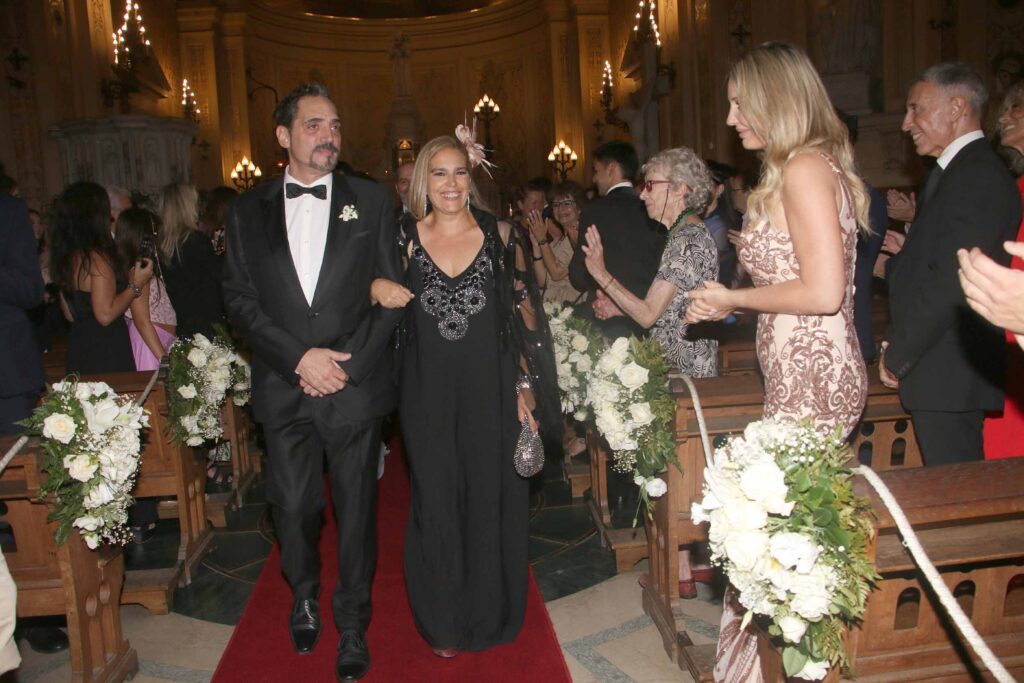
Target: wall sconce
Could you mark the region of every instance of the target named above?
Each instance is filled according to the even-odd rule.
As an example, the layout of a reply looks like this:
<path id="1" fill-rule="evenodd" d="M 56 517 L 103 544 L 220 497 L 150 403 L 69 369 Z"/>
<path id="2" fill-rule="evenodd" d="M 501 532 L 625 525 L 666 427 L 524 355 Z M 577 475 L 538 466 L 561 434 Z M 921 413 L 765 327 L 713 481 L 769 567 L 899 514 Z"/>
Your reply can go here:
<path id="1" fill-rule="evenodd" d="M 500 115 L 500 106 L 485 93 L 482 98 L 478 101 L 474 107 L 474 114 L 477 119 L 483 122 L 485 134 L 485 154 L 489 160 L 491 156 L 492 146 L 490 132 L 490 123 Z"/>
<path id="2" fill-rule="evenodd" d="M 187 79 L 182 79 L 182 104 L 184 115 L 187 118 L 198 124 L 200 114 L 200 110 L 197 104 L 195 93 L 189 84 Z"/>
<path id="3" fill-rule="evenodd" d="M 241 192 L 252 188 L 258 183 L 262 176 L 262 172 L 258 165 L 256 165 L 244 155 L 242 160 L 236 164 L 230 175 L 233 183 Z"/>
<path id="4" fill-rule="evenodd" d="M 559 175 L 560 181 L 566 181 L 568 171 L 574 168 L 578 159 L 577 153 L 561 139 L 553 148 L 548 156 L 548 160 L 552 167 Z"/>

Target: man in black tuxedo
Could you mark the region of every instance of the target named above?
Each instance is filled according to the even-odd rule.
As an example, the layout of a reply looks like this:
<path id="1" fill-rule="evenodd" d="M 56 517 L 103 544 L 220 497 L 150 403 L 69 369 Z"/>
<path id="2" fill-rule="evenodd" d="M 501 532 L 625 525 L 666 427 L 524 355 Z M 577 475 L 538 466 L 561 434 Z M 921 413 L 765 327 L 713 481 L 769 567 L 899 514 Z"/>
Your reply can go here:
<path id="1" fill-rule="evenodd" d="M 284 98 L 275 111 L 277 141 L 288 152 L 289 164 L 283 178 L 267 182 L 238 197 L 228 212 L 224 292 L 229 318 L 253 351 L 253 409 L 263 426 L 267 444 L 266 487 L 280 546 L 283 572 L 293 591 L 294 601 L 289 623 L 294 649 L 303 654 L 313 650 L 321 632 L 318 606 L 320 563 L 317 549 L 324 503 L 323 468 L 326 461 L 337 528 L 339 577 L 333 596 L 333 616 L 341 635 L 335 669 L 339 681 L 356 681 L 368 672 L 370 660 L 364 636 L 371 616 L 371 585 L 376 563 L 376 477 L 382 417 L 392 411 L 396 401 L 388 343 L 402 310 L 370 306 L 369 288 L 375 276 L 401 280 L 392 202 L 386 190 L 370 181 L 333 173 L 339 154 L 340 126 L 337 110 L 323 85 L 301 84 Z"/>
<path id="2" fill-rule="evenodd" d="M 619 283 L 639 298 L 644 298 L 656 274 L 666 242 L 666 228 L 648 216 L 645 206 L 632 184 L 640 166 L 635 150 L 628 142 L 612 141 L 599 146 L 593 153 L 593 180 L 601 196 L 583 206 L 579 224 L 582 245 L 588 227 L 595 224 L 604 245 L 607 270 Z M 594 303 L 602 283 L 596 283 L 587 271 L 583 251 L 578 244 L 569 267 L 569 276 L 573 287 L 582 292 L 588 292 L 589 303 Z M 598 327 L 606 336 L 613 337 L 633 335 L 646 337 L 647 331 L 627 316 L 617 316 L 606 320 L 596 320 Z"/>
<path id="3" fill-rule="evenodd" d="M 926 465 L 983 459 L 982 427 L 985 411 L 1003 408 L 1003 333 L 970 310 L 958 282 L 957 249 L 978 248 L 1004 266 L 1010 257 L 999 248 L 1003 241 L 1012 238 L 1021 220 L 1021 200 L 1013 179 L 984 138 L 980 123 L 987 95 L 981 77 L 965 63 L 945 63 L 927 69 L 910 88 L 903 130 L 911 134 L 918 153 L 938 159 L 919 194 L 915 220 L 901 252 L 894 258 L 889 270 L 891 325 L 884 342 L 879 375 L 888 386 L 898 386 L 904 407 L 910 412 Z"/>
<path id="4" fill-rule="evenodd" d="M 38 253 L 27 207 L 21 199 L 0 192 L 0 346 L 3 350 L 0 354 L 0 434 L 12 434 L 22 430 L 15 422 L 29 417 L 45 383 L 40 352 L 36 344 L 32 325 L 27 312 L 40 303 L 43 297 L 43 281 L 40 270 Z"/>

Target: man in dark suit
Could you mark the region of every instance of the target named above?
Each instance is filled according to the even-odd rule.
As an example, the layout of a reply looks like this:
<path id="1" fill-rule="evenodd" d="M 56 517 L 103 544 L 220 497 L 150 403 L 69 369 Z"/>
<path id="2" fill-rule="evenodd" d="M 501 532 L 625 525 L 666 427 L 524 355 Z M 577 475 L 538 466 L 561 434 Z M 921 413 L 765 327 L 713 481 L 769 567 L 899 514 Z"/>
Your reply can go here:
<path id="1" fill-rule="evenodd" d="M 649 216 L 633 185 L 639 165 L 635 149 L 627 142 L 613 141 L 602 145 L 593 152 L 593 180 L 601 197 L 583 206 L 580 218 L 580 244 L 584 241 L 587 228 L 592 225 L 597 226 L 605 251 L 606 266 L 609 272 L 619 283 L 639 298 L 644 298 L 656 274 L 666 242 L 666 228 Z M 569 267 L 570 282 L 578 291 L 587 292 L 590 304 L 596 300 L 602 284 L 594 281 L 585 267 L 585 256 L 578 244 Z M 617 316 L 609 319 L 596 321 L 600 330 L 609 337 L 633 335 L 646 336 L 647 331 L 627 316 Z"/>
<path id="2" fill-rule="evenodd" d="M 371 585 L 376 563 L 376 477 L 382 418 L 394 408 L 396 397 L 387 345 L 402 310 L 370 307 L 369 288 L 375 276 L 401 280 L 392 201 L 384 188 L 366 180 L 333 173 L 339 154 L 340 124 L 336 108 L 323 85 L 300 84 L 275 109 L 276 137 L 290 159 L 283 178 L 264 183 L 239 197 L 228 212 L 224 292 L 229 318 L 253 351 L 253 405 L 256 419 L 263 424 L 267 447 L 266 485 L 281 551 L 282 570 L 293 591 L 294 601 L 289 623 L 294 648 L 301 653 L 311 652 L 319 637 L 320 562 L 317 550 L 324 504 L 323 467 L 326 462 L 336 520 L 339 574 L 331 607 L 341 637 L 334 671 L 339 681 L 356 681 L 368 672 L 370 660 L 364 636 L 371 616 Z"/>
<path id="3" fill-rule="evenodd" d="M 1021 198 L 1011 177 L 982 134 L 980 122 L 987 95 L 981 77 L 965 63 L 945 63 L 927 69 L 910 88 L 903 130 L 911 134 L 918 154 L 938 158 L 920 193 L 914 223 L 904 245 L 889 269 L 890 304 L 892 324 L 884 342 L 879 374 L 887 385 L 899 388 L 902 402 L 911 415 L 926 465 L 983 459 L 982 425 L 985 411 L 1003 408 L 1003 334 L 969 309 L 957 278 L 957 250 L 976 247 L 1005 266 L 1010 257 L 999 248 L 1003 240 L 1012 239 L 1021 218 Z"/>
<path id="4" fill-rule="evenodd" d="M 0 346 L 3 350 L 0 354 L 0 434 L 12 434 L 22 430 L 14 423 L 29 416 L 45 383 L 40 352 L 36 344 L 32 325 L 26 312 L 42 302 L 44 286 L 39 264 L 39 258 L 27 207 L 21 199 L 0 192 Z"/>

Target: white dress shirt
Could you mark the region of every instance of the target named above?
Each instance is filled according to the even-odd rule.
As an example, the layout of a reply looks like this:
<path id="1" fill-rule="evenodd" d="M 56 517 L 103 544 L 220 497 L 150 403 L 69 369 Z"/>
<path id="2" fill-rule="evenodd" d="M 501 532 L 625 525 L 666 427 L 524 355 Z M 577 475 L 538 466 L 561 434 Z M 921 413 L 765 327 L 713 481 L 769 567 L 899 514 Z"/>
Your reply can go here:
<path id="1" fill-rule="evenodd" d="M 616 189 L 623 188 L 634 188 L 634 185 L 630 182 L 625 181 L 618 183 L 609 188 L 605 195 L 606 196 Z"/>
<path id="2" fill-rule="evenodd" d="M 948 167 L 948 165 L 959 151 L 964 147 L 974 141 L 985 137 L 981 130 L 976 130 L 958 137 L 945 148 L 937 160 L 938 165 L 944 170 Z"/>
<path id="3" fill-rule="evenodd" d="M 303 194 L 290 199 L 285 193 L 285 217 L 290 253 L 307 303 L 311 304 L 316 288 L 324 256 L 327 235 L 330 222 L 330 213 L 333 177 L 330 172 L 308 185 L 297 180 L 286 170 L 284 176 L 284 184 L 293 183 L 306 187 L 326 185 L 326 199 L 321 200 L 311 194 Z"/>

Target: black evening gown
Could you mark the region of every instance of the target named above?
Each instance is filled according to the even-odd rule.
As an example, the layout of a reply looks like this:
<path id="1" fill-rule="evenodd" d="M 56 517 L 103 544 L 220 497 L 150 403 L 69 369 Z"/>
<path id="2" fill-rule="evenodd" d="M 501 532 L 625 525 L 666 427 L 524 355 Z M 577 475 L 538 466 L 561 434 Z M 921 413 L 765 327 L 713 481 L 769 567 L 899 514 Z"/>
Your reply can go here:
<path id="1" fill-rule="evenodd" d="M 492 251 L 501 247 L 492 218 L 481 227 L 487 238 L 472 265 L 453 279 L 437 268 L 419 242 L 414 223 L 408 236 L 412 244 L 407 283 L 415 295 L 406 312 L 400 387 L 400 419 L 412 480 L 412 500 L 404 556 L 407 590 L 417 628 L 432 647 L 475 651 L 512 641 L 521 629 L 525 610 L 528 570 L 528 483 L 515 473 L 512 455 L 518 433 L 514 384 L 518 374 L 516 356 L 501 340 L 499 295 Z"/>
<path id="2" fill-rule="evenodd" d="M 122 315 L 105 327 L 95 317 L 89 292 L 78 290 L 69 293 L 64 291 L 65 300 L 74 319 L 70 325 L 66 361 L 66 373 L 76 372 L 81 375 L 125 371 L 136 371 L 127 325 Z"/>

